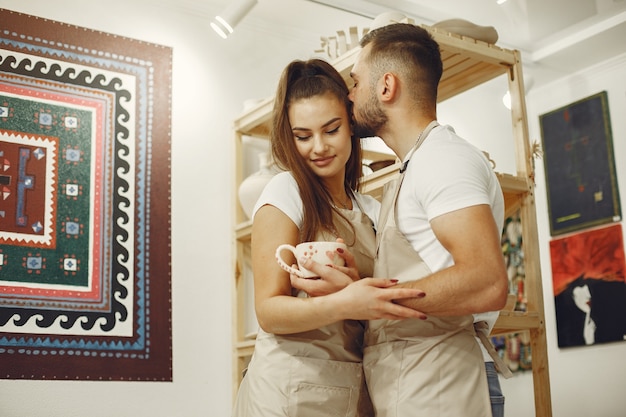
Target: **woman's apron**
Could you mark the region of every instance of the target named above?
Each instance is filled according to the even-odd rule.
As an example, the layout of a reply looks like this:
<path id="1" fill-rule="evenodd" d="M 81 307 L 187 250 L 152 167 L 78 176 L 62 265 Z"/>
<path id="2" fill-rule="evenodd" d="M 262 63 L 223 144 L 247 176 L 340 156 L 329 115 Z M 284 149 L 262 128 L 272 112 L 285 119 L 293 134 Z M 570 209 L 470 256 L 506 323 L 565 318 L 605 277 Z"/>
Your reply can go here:
<path id="1" fill-rule="evenodd" d="M 377 417 L 406 417 L 413 416 L 436 417 L 443 416 L 456 417 L 467 416 L 476 417 L 491 416 L 491 411 L 483 357 L 475 338 L 472 315 L 456 317 L 439 317 L 429 316 L 427 320 L 412 319 L 402 320 L 370 320 L 365 336 L 365 345 L 363 365 L 369 391 Z M 398 178 L 387 185 L 392 188 L 384 191 L 377 237 L 377 255 L 373 277 L 391 277 L 403 282 L 415 280 L 431 274 L 429 268 L 396 226 L 395 212 L 397 198 L 404 175 L 403 171 Z M 434 126 L 430 125 L 423 135 L 422 141 Z M 413 149 L 413 153 L 422 142 L 418 141 Z"/>
<path id="2" fill-rule="evenodd" d="M 363 375 L 362 362 L 364 323 L 359 321 L 345 320 L 311 331 L 287 335 L 270 334 L 260 329 L 257 336 L 254 353 L 239 390 L 233 414 L 234 417 L 369 417 L 373 415 Z M 327 233 L 318 234 L 316 240 L 334 241 L 338 237 L 343 237 L 356 260 L 362 278 L 373 274 L 375 242 L 375 233 L 372 222 L 364 212 L 340 209 L 341 213 L 352 223 L 355 231 L 354 243 L 349 241 L 353 233 L 339 216 L 334 215 L 338 236 Z"/>

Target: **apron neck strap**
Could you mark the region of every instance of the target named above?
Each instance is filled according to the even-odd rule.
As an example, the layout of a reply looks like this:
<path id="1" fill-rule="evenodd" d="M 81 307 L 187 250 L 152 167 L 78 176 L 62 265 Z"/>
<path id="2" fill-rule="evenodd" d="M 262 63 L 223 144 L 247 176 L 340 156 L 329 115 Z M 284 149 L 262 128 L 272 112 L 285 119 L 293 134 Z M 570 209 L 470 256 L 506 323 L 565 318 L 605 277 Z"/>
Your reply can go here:
<path id="1" fill-rule="evenodd" d="M 411 158 L 415 152 L 422 144 L 432 129 L 439 125 L 439 124 L 436 120 L 432 120 L 427 126 L 420 134 L 417 139 L 414 145 L 409 152 L 407 156 L 405 161 L 400 169 L 400 174 L 403 174 L 407 169 Z"/>
<path id="2" fill-rule="evenodd" d="M 399 171 L 399 175 L 392 181 L 384 194 L 393 192 L 393 196 L 389 201 L 389 197 L 383 196 L 383 202 L 380 213 L 378 226 L 378 230 L 382 231 L 388 220 L 391 211 L 395 209 L 396 202 L 404 175 L 411 157 L 414 153 L 424 141 L 433 128 L 439 125 L 437 121 L 433 120 L 429 124 L 421 133 L 412 149 L 410 150 L 406 160 Z M 377 250 L 380 244 L 380 238 L 378 233 L 377 236 Z"/>

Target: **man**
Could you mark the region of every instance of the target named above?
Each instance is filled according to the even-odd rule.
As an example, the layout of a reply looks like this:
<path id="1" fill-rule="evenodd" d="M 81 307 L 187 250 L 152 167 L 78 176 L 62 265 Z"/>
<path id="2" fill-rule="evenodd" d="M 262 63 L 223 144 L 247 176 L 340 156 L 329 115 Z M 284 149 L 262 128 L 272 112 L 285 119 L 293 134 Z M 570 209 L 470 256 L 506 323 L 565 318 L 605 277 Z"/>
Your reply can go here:
<path id="1" fill-rule="evenodd" d="M 387 193 L 381 211 L 381 223 L 387 210 L 387 223 L 379 225 L 379 256 L 374 276 L 385 274 L 401 279 L 402 285 L 422 289 L 427 297 L 400 302 L 428 315 L 433 327 L 416 325 L 415 330 L 442 340 L 438 347 L 444 346 L 451 352 L 461 349 L 471 331 L 472 314 L 498 310 L 505 306 L 508 282 L 500 244 L 504 204 L 498 181 L 483 153 L 457 136 L 451 128 L 439 126 L 436 122 L 436 96 L 442 69 L 439 47 L 426 30 L 410 24 L 394 24 L 371 31 L 361 42 L 362 50 L 358 56 L 351 74 L 355 84 L 350 96 L 354 104 L 355 134 L 362 137 L 380 136 L 404 163 L 400 189 L 395 195 Z M 451 375 L 441 375 L 439 392 L 432 395 L 431 400 L 453 400 L 459 408 L 458 415 L 475 415 L 467 407 L 481 407 L 463 389 L 445 381 Z M 393 322 L 372 322 L 366 340 L 367 352 L 389 342 L 379 342 L 397 325 Z M 406 352 L 415 351 L 420 359 L 439 357 L 419 347 L 425 342 L 404 335 L 404 329 L 395 332 L 398 341 L 416 345 Z M 376 384 L 386 384 L 385 372 L 374 369 L 368 382 L 377 410 Z M 379 366 L 386 361 L 381 352 L 374 352 L 365 356 L 364 366 L 367 371 L 369 361 Z M 420 257 L 427 268 L 422 279 L 414 274 Z M 406 257 L 397 257 L 399 248 L 405 247 L 414 260 L 407 265 Z M 399 390 L 407 395 L 423 395 L 423 389 L 410 388 Z M 396 380 L 402 384 L 412 384 L 413 377 L 408 373 Z M 433 379 L 415 377 L 415 384 L 420 384 Z M 472 364 L 483 355 L 478 351 L 471 356 Z M 437 410 L 448 410 L 449 404 L 439 404 Z M 456 390 L 461 397 L 448 395 Z M 414 362 L 416 372 L 420 369 L 419 363 Z M 455 415 L 452 411 L 440 415 Z"/>
<path id="2" fill-rule="evenodd" d="M 379 136 L 404 163 L 394 189 L 385 190 L 377 231 L 377 253 L 374 276 L 398 279 L 399 285 L 424 290 L 425 297 L 396 301 L 428 315 L 428 319 L 403 321 L 383 320 L 370 321 L 365 337 L 364 368 L 371 397 L 378 416 L 492 416 L 483 354 L 475 339 L 474 314 L 500 310 L 506 302 L 508 281 L 500 244 L 504 207 L 502 192 L 490 164 L 482 152 L 455 134 L 451 127 L 440 126 L 436 121 L 437 89 L 443 71 L 439 47 L 426 30 L 410 24 L 392 24 L 369 32 L 361 41 L 362 49 L 356 59 L 351 75 L 355 83 L 350 95 L 352 101 L 356 136 L 364 137 Z M 490 372 L 496 393 L 500 395 L 496 400 L 502 403 L 497 374 Z M 492 313 L 484 331 L 488 333 L 497 316 Z M 318 271 L 325 279 L 331 269 L 320 265 Z M 504 411 L 501 403 L 494 416 Z M 489 361 L 486 366 L 493 371 L 493 363 Z"/>

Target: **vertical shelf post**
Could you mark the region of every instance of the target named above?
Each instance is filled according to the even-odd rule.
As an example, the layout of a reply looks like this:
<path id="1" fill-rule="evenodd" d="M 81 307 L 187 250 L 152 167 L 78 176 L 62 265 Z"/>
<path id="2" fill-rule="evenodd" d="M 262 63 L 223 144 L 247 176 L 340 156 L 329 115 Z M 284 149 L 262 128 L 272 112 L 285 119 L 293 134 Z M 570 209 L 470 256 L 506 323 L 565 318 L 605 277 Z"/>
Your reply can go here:
<path id="1" fill-rule="evenodd" d="M 524 246 L 525 289 L 527 297 L 527 311 L 538 313 L 539 321 L 538 326 L 530 329 L 530 341 L 532 356 L 532 362 L 533 384 L 536 416 L 551 417 L 552 415 L 547 346 L 545 327 L 544 308 L 537 227 L 537 221 L 534 197 L 534 175 L 533 150 L 530 144 L 525 99 L 525 91 L 523 79 L 523 69 L 519 51 L 514 51 L 515 63 L 510 69 L 508 81 L 511 98 L 511 109 L 513 132 L 515 142 L 517 175 L 528 179 L 529 189 L 523 198 L 520 208 L 520 218 L 522 226 L 522 239 Z"/>

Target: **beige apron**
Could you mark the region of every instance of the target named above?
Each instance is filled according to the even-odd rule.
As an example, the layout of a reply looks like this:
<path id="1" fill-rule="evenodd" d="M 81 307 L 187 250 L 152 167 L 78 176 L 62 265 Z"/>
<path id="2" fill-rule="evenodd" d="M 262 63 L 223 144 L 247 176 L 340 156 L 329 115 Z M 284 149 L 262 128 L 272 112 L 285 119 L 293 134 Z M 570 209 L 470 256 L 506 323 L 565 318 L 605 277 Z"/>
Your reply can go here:
<path id="1" fill-rule="evenodd" d="M 398 321 L 386 320 L 371 320 L 365 335 L 365 345 L 363 365 L 369 391 L 377 417 L 407 417 L 411 416 L 438 417 L 442 416 L 453 417 L 491 417 L 491 410 L 483 358 L 475 337 L 472 315 L 458 317 L 430 317 L 426 320 L 412 319 Z M 398 194 L 404 174 L 402 172 L 397 179 L 389 183 L 390 188 L 384 192 L 377 238 L 378 245 L 374 276 L 397 278 L 401 282 L 416 280 L 432 273 L 428 267 L 396 226 L 394 213 Z M 423 134 L 423 140 L 435 124 L 431 124 Z M 421 144 L 417 143 L 413 151 Z"/>
<path id="2" fill-rule="evenodd" d="M 276 335 L 267 333 L 260 329 L 257 336 L 254 353 L 245 376 L 242 381 L 232 417 L 373 417 L 362 369 L 362 350 L 364 323 L 359 321 L 346 320 L 311 331 L 287 335 Z M 355 256 L 361 277 L 372 275 L 375 244 L 375 235 L 372 222 L 363 211 L 340 210 L 352 223 L 356 233 L 355 242 L 349 242 L 347 236 L 352 236 L 344 220 L 335 215 L 339 236 L 344 238 L 350 250 Z M 336 237 L 327 233 L 317 235 L 317 240 L 334 241 Z"/>

